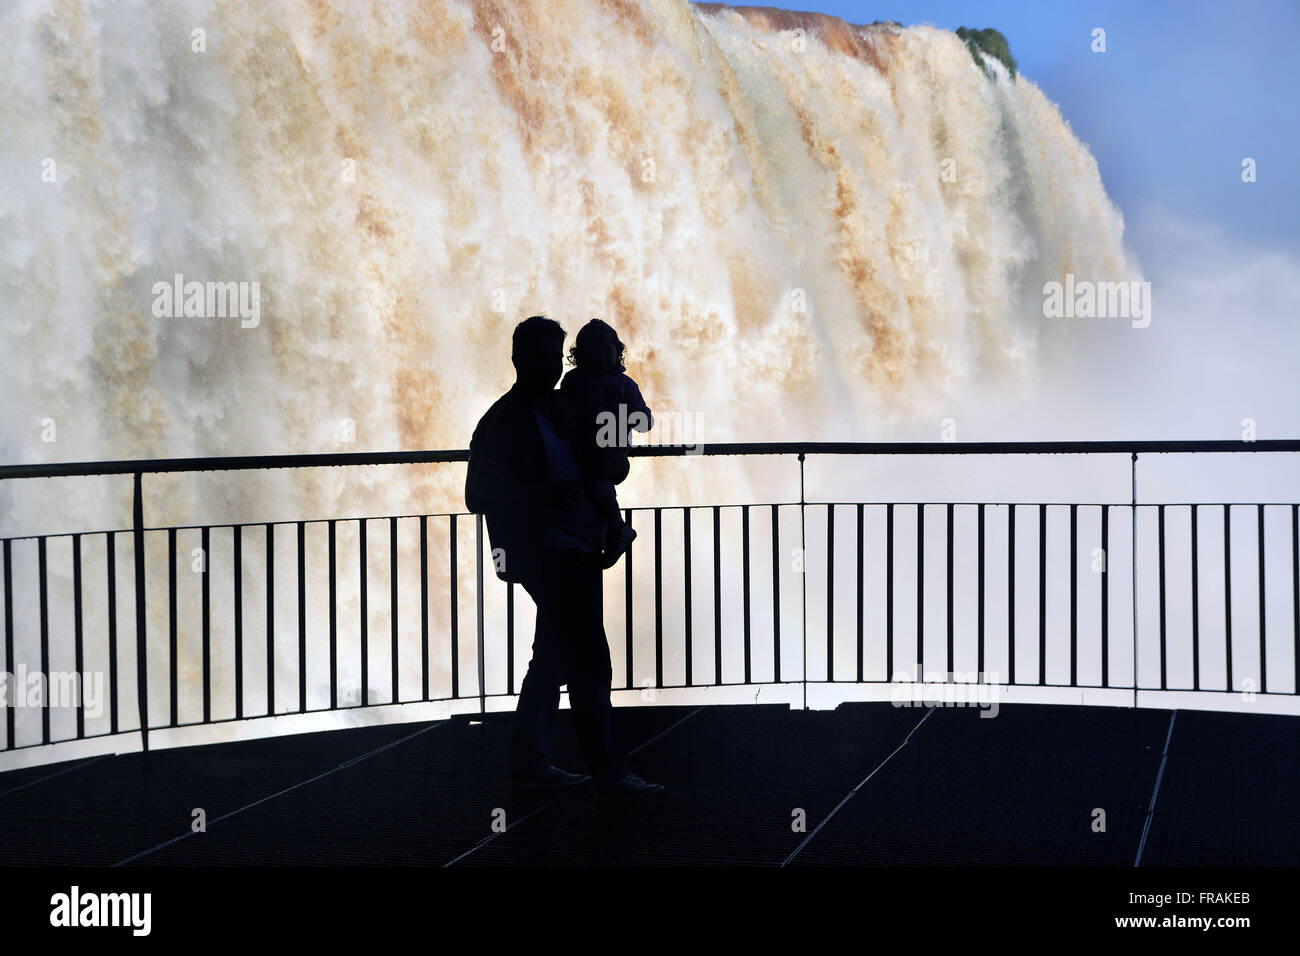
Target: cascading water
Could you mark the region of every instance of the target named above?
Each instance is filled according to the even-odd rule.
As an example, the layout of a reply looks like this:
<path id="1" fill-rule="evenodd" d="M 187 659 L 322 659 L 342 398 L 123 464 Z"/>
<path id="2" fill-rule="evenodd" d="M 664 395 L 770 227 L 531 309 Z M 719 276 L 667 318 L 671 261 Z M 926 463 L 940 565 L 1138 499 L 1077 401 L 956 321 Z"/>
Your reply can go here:
<path id="1" fill-rule="evenodd" d="M 524 316 L 545 311 L 573 333 L 593 314 L 609 320 L 629 345 L 629 367 L 661 421 L 675 413 L 689 440 L 846 439 L 930 414 L 957 393 L 1028 381 L 1042 329 L 1042 283 L 1067 275 L 1136 279 L 1094 160 L 1035 84 L 989 61 L 990 80 L 955 34 L 927 27 L 851 26 L 830 17 L 659 0 L 447 2 L 32 2 L 4 5 L 0 161 L 0 269 L 6 425 L 0 455 L 8 462 L 465 447 L 477 416 L 510 384 L 509 331 Z M 150 525 L 460 510 L 463 468 L 433 467 L 218 476 L 150 476 L 147 508 Z M 128 484 L 90 479 L 82 483 L 9 482 L 0 495 L 7 533 L 126 527 Z M 257 284 L 257 318 L 195 316 L 160 304 L 160 288 L 191 282 Z M 636 464 L 622 495 L 635 501 L 674 487 L 681 500 L 708 500 L 717 474 L 677 461 Z M 150 553 L 150 581 L 166 579 L 166 555 Z M 741 488 L 762 482 L 734 465 Z M 150 613 L 151 642 L 166 630 Z M 354 585 L 338 596 L 355 611 Z"/>

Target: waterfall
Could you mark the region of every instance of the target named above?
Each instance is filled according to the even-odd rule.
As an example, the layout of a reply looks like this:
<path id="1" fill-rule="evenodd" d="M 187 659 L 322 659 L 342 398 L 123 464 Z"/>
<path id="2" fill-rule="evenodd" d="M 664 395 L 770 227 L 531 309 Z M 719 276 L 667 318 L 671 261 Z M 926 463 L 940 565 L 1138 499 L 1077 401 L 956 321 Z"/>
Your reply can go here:
<path id="1" fill-rule="evenodd" d="M 629 365 L 655 408 L 693 414 L 706 440 L 860 438 L 863 422 L 901 422 L 937 409 L 959 387 L 1028 379 L 1042 325 L 1042 284 L 1068 274 L 1128 278 L 1120 216 L 1107 198 L 1094 160 L 1035 84 L 991 61 L 991 82 L 956 35 L 929 27 L 853 26 L 819 15 L 654 2 L 353 3 L 86 3 L 54 0 L 6 5 L 0 19 L 12 54 L 4 64 L 3 302 L 7 391 L 4 461 L 464 447 L 477 416 L 510 383 L 509 331 L 525 315 L 545 311 L 572 333 L 593 314 L 607 318 L 630 346 Z M 155 315 L 158 285 L 182 281 L 259 283 L 260 319 Z M 435 474 L 372 492 L 394 508 L 446 499 L 460 481 Z M 328 511 L 352 476 L 315 478 L 307 500 Z M 189 496 L 170 482 L 156 508 L 184 510 Z"/>
<path id="2" fill-rule="evenodd" d="M 508 339 L 516 322 L 539 311 L 559 320 L 571 335 L 592 315 L 612 323 L 629 347 L 627 364 L 660 421 L 674 413 L 698 425 L 698 441 L 856 439 L 931 415 L 955 396 L 1030 384 L 1043 335 L 1063 335 L 1043 320 L 1043 284 L 1072 275 L 1118 280 L 1138 277 L 1093 157 L 1032 79 L 977 61 L 955 34 L 929 27 L 853 26 L 831 17 L 665 0 L 510 0 L 323 3 L 310 0 L 187 0 L 173 3 L 22 0 L 0 10 L 7 55 L 0 63 L 0 223 L 6 463 L 465 447 L 477 418 L 513 380 Z M 149 525 L 460 511 L 463 468 L 435 467 L 148 477 Z M 128 527 L 129 481 L 87 479 L 0 487 L 6 534 Z M 704 471 L 680 460 L 635 463 L 625 494 L 646 499 L 667 488 L 710 501 Z M 166 579 L 165 555 L 150 553 L 150 582 Z M 213 310 L 212 288 L 232 290 L 227 309 Z M 734 465 L 741 489 L 762 481 Z M 161 641 L 166 609 L 151 609 Z"/>

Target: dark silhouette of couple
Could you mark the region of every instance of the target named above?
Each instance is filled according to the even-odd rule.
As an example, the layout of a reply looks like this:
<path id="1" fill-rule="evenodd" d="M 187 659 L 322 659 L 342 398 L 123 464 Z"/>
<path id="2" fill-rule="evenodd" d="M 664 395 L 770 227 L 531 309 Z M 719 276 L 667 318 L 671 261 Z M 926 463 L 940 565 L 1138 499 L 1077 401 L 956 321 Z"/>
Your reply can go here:
<path id="1" fill-rule="evenodd" d="M 566 333 L 556 321 L 533 315 L 516 326 L 511 346 L 517 382 L 481 418 L 471 440 L 465 492 L 467 510 L 485 517 L 497 577 L 523 586 L 538 606 L 532 656 L 519 693 L 509 761 L 512 786 L 523 791 L 573 786 L 590 778 L 551 765 L 552 738 L 562 684 L 567 683 L 577 738 L 598 796 L 615 799 L 635 798 L 664 790 L 630 772 L 612 731 L 611 658 L 603 621 L 602 574 L 629 548 L 636 533 L 621 519 L 614 487 L 628 475 L 627 435 L 617 433 L 622 423 L 645 432 L 653 420 L 635 382 L 624 373 L 622 342 L 609 325 L 595 318 L 579 332 L 569 358 L 575 365 L 558 390 Z"/>

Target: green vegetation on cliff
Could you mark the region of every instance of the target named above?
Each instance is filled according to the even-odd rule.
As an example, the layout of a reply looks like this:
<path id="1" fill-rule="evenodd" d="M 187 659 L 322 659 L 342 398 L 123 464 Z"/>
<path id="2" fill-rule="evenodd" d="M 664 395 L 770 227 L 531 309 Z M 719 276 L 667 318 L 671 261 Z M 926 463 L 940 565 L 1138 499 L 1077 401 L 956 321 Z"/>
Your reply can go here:
<path id="1" fill-rule="evenodd" d="M 966 44 L 977 64 L 987 75 L 992 76 L 981 55 L 986 54 L 999 60 L 1008 70 L 1013 81 L 1017 74 L 1017 63 L 1011 54 L 1006 37 L 994 28 L 977 29 L 959 27 L 956 33 Z"/>

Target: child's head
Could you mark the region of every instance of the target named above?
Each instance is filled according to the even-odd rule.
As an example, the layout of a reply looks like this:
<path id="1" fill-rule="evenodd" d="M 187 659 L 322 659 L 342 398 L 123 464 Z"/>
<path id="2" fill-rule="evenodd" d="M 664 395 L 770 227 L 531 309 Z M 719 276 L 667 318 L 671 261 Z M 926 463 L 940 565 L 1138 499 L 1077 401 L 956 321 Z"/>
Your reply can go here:
<path id="1" fill-rule="evenodd" d="M 579 330 L 575 338 L 575 343 L 569 352 L 569 363 L 578 367 L 605 371 L 624 370 L 623 360 L 625 348 L 613 328 L 601 320 L 593 318 Z"/>

